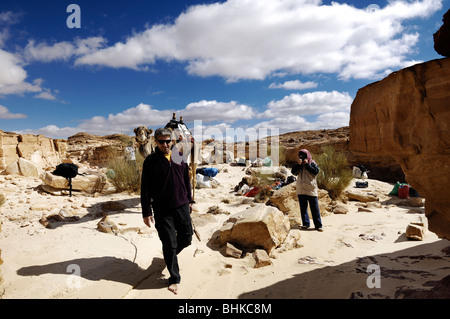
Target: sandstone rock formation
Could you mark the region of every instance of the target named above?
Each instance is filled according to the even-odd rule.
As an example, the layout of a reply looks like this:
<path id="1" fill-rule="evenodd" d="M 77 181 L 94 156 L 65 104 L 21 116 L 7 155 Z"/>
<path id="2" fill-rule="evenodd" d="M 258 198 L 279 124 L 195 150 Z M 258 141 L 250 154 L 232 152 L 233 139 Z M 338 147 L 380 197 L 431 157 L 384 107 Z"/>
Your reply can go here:
<path id="1" fill-rule="evenodd" d="M 223 246 L 228 242 L 240 247 L 248 249 L 256 249 L 263 248 L 269 255 L 274 248 L 282 244 L 286 238 L 290 230 L 289 219 L 280 211 L 274 207 L 266 206 L 257 206 L 231 216 L 220 230 L 220 245 Z"/>
<path id="2" fill-rule="evenodd" d="M 429 229 L 434 232 L 440 237 L 450 238 L 450 198 L 448 194 L 448 186 L 450 182 L 450 111 L 448 103 L 450 99 L 450 58 L 431 61 L 413 66 L 393 73 L 383 80 L 369 85 L 359 90 L 351 107 L 350 130 L 350 148 L 355 155 L 392 156 L 400 165 L 405 175 L 407 182 L 425 198 L 425 213 L 428 218 Z"/>
<path id="3" fill-rule="evenodd" d="M 446 57 L 450 57 L 450 9 L 444 14 L 443 19 L 443 24 L 439 30 L 434 34 L 433 33 L 434 43 L 434 48 L 437 53 L 441 55 Z"/>
<path id="4" fill-rule="evenodd" d="M 55 166 L 61 162 L 64 157 L 65 159 L 67 148 L 67 142 L 62 139 L 54 139 L 48 138 L 42 135 L 20 134 L 5 132 L 0 130 L 0 172 L 5 170 L 10 165 L 22 158 L 32 162 L 42 169 Z"/>
<path id="5" fill-rule="evenodd" d="M 105 192 L 109 185 L 107 182 L 107 177 L 103 174 L 99 173 L 93 174 L 82 175 L 79 175 L 72 179 L 72 189 L 76 191 L 80 191 L 84 192 L 88 194 L 101 193 Z M 66 178 L 59 176 L 54 175 L 50 172 L 46 171 L 42 176 L 41 180 L 42 179 L 44 183 L 43 188 L 46 191 L 50 193 L 61 192 L 61 190 L 67 190 L 69 187 L 69 182 Z"/>
<path id="6" fill-rule="evenodd" d="M 104 136 L 93 135 L 85 133 L 79 133 L 70 137 L 67 140 L 68 145 L 67 158 L 76 162 L 89 164 L 91 166 L 106 167 L 112 155 L 113 156 L 124 156 L 124 148 L 133 138 L 129 136 L 121 134 L 116 134 Z"/>
<path id="7" fill-rule="evenodd" d="M 277 207 L 281 211 L 288 217 L 292 228 L 302 224 L 300 213 L 300 208 L 298 198 L 296 191 L 296 183 L 294 182 L 279 189 L 274 192 L 269 198 L 266 205 Z M 327 191 L 319 188 L 318 192 L 319 204 L 319 208 L 322 215 L 326 213 L 331 202 L 331 198 L 329 196 Z"/>

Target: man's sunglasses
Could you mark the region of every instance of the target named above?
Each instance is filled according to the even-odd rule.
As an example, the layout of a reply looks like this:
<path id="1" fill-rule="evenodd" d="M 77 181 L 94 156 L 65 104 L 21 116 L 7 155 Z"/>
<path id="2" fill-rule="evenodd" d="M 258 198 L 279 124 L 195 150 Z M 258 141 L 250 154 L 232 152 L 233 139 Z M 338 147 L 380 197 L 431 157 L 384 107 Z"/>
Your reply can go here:
<path id="1" fill-rule="evenodd" d="M 169 139 L 167 140 L 158 140 L 156 141 L 160 144 L 162 144 L 166 143 L 167 145 L 171 143 L 171 140 Z"/>

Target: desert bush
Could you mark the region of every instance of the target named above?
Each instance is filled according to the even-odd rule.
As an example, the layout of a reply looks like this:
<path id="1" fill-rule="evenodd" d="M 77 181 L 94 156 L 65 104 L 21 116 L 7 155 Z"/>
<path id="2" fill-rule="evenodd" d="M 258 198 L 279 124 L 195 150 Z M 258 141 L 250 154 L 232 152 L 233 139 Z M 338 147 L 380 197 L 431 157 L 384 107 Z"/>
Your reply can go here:
<path id="1" fill-rule="evenodd" d="M 132 193 L 140 193 L 142 170 L 144 159 L 137 151 L 136 153 L 136 161 L 129 161 L 123 156 L 114 156 L 110 155 L 108 162 L 108 169 L 106 173 L 107 176 L 110 181 L 115 187 L 118 192 L 122 192 L 126 191 Z"/>
<path id="2" fill-rule="evenodd" d="M 346 156 L 340 152 L 335 152 L 334 148 L 330 146 L 325 146 L 322 150 L 322 154 L 318 155 L 315 159 L 320 168 L 320 171 L 317 177 L 318 188 L 327 190 L 331 198 L 335 199 L 339 197 L 344 189 L 349 185 L 352 179 L 352 171 L 350 170 Z"/>

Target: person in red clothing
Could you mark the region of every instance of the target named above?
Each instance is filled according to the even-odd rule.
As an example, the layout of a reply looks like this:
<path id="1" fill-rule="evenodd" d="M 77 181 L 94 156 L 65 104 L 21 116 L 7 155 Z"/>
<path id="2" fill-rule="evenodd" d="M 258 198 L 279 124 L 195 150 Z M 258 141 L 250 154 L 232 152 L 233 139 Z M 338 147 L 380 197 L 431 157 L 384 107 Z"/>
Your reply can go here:
<path id="1" fill-rule="evenodd" d="M 155 138 L 157 145 L 155 152 L 146 158 L 143 165 L 141 188 L 141 201 L 143 221 L 149 228 L 154 223 L 162 244 L 164 259 L 170 275 L 169 282 L 169 290 L 177 295 L 181 279 L 177 256 L 182 250 L 190 245 L 192 240 L 193 230 L 190 214 L 192 210 L 193 199 L 192 199 L 188 165 L 183 161 L 182 156 L 176 156 L 176 161 L 171 154 L 177 150 L 173 149 L 172 130 L 163 128 L 155 131 Z"/>

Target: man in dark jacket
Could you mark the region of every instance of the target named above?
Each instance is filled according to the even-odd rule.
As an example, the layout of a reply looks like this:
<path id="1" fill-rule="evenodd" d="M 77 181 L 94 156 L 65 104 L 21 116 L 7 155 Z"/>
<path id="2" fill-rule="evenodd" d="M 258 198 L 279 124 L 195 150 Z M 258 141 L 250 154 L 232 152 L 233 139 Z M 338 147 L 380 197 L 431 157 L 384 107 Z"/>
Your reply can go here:
<path id="1" fill-rule="evenodd" d="M 172 130 L 162 128 L 155 131 L 155 138 L 157 145 L 155 152 L 146 158 L 143 165 L 141 188 L 141 203 L 144 223 L 149 227 L 154 223 L 162 243 L 164 259 L 170 275 L 169 282 L 169 290 L 177 295 L 181 278 L 180 276 L 177 256 L 183 249 L 191 244 L 193 229 L 190 215 L 194 201 L 192 199 L 188 167 L 181 156 L 172 156 Z"/>

